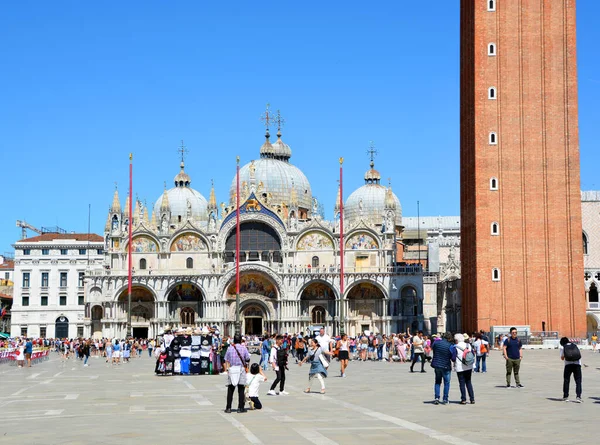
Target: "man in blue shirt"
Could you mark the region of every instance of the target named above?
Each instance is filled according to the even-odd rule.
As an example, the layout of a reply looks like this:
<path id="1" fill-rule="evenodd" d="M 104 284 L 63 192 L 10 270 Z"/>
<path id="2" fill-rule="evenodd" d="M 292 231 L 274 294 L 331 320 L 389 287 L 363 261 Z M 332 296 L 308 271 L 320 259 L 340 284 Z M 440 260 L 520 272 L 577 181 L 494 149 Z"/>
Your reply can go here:
<path id="1" fill-rule="evenodd" d="M 510 332 L 510 337 L 505 340 L 503 346 L 503 354 L 506 361 L 506 378 L 507 388 L 511 388 L 511 373 L 514 372 L 514 377 L 517 388 L 522 388 L 523 386 L 520 382 L 519 374 L 520 366 L 523 354 L 522 345 L 521 341 L 517 337 L 517 330 L 515 327 L 511 327 Z"/>
<path id="2" fill-rule="evenodd" d="M 268 334 L 267 336 L 266 334 L 262 342 L 261 349 L 261 359 L 260 363 L 262 366 L 263 371 L 264 370 L 268 370 L 267 369 L 269 362 L 269 358 L 271 347 Z"/>
<path id="3" fill-rule="evenodd" d="M 434 340 L 432 345 L 433 357 L 431 365 L 434 369 L 435 373 L 434 396 L 435 396 L 434 404 L 438 405 L 440 402 L 440 387 L 443 379 L 444 383 L 444 391 L 442 404 L 448 404 L 450 386 L 451 372 L 452 368 L 451 359 L 452 354 L 450 349 L 453 344 L 453 335 L 449 332 L 445 334 L 443 339 L 438 339 Z"/>
<path id="4" fill-rule="evenodd" d="M 33 346 L 30 338 L 27 338 L 24 350 L 25 357 L 27 361 L 28 367 L 31 367 L 31 358 Z"/>

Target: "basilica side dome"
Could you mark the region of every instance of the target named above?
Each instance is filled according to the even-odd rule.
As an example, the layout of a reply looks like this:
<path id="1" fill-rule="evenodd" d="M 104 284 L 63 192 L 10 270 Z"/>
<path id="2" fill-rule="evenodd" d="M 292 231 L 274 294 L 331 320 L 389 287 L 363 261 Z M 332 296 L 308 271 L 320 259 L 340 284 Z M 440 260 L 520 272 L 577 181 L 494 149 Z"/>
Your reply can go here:
<path id="1" fill-rule="evenodd" d="M 271 145 L 268 132 L 265 143 L 260 147 L 260 158 L 240 167 L 240 187 L 244 188 L 244 182 L 247 186 L 254 181 L 256 188 L 256 194 L 260 197 L 266 197 L 271 206 L 284 204 L 289 206 L 294 189 L 299 208 L 309 211 L 312 207 L 312 194 L 310 184 L 307 178 L 301 170 L 289 162 L 291 155 L 291 148 L 281 140 L 281 133 L 278 133 L 278 140 Z M 230 196 L 233 201 L 236 191 L 236 179 L 234 176 L 230 189 Z"/>
<path id="2" fill-rule="evenodd" d="M 164 202 L 164 195 L 166 195 L 169 210 L 171 213 L 171 218 L 178 219 L 179 215 L 184 221 L 187 216 L 191 219 L 208 221 L 208 214 L 207 210 L 208 204 L 204 196 L 190 186 L 191 182 L 191 178 L 184 170 L 184 163 L 182 162 L 180 166 L 180 172 L 175 176 L 174 181 L 175 187 L 165 191 L 157 200 L 154 206 L 154 211 L 156 215 L 160 215 L 161 211 L 161 206 Z"/>
<path id="3" fill-rule="evenodd" d="M 365 184 L 353 192 L 346 201 L 344 211 L 344 217 L 348 222 L 353 223 L 362 220 L 369 224 L 379 225 L 386 210 L 393 209 L 396 215 L 396 225 L 401 225 L 401 218 L 402 214 L 400 201 L 391 189 L 380 184 L 381 176 L 379 172 L 375 170 L 373 162 L 371 162 L 371 168 L 364 174 Z"/>

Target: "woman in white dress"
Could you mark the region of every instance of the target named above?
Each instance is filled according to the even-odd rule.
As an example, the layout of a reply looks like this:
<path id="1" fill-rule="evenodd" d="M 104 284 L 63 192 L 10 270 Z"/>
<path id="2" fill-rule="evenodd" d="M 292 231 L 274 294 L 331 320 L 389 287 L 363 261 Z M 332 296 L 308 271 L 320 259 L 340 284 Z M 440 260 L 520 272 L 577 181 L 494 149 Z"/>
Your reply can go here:
<path id="1" fill-rule="evenodd" d="M 23 341 L 21 339 L 18 344 L 16 348 L 17 355 L 16 358 L 17 364 L 19 368 L 22 368 L 24 364 L 24 351 L 25 345 Z"/>

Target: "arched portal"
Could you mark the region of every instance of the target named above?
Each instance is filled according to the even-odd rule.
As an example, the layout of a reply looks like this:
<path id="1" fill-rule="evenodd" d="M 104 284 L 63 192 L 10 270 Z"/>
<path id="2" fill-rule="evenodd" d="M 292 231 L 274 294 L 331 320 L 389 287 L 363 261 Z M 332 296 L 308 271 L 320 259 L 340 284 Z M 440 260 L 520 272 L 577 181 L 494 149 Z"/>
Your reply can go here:
<path id="1" fill-rule="evenodd" d="M 347 295 L 347 303 L 350 335 L 355 335 L 363 331 L 381 332 L 385 331 L 384 321 L 386 300 L 384 293 L 375 283 L 364 281 L 356 284 L 349 289 Z"/>
<path id="2" fill-rule="evenodd" d="M 64 316 L 59 316 L 55 321 L 55 337 L 58 338 L 68 338 L 69 336 L 69 322 L 68 318 Z"/>
<path id="3" fill-rule="evenodd" d="M 203 318 L 203 308 L 202 303 L 204 296 L 199 287 L 191 283 L 179 283 L 169 291 L 167 298 L 168 304 L 168 317 L 172 322 L 181 324 L 187 326 L 191 326 L 195 324 L 197 320 Z M 187 312 L 183 311 L 187 308 Z"/>
<path id="4" fill-rule="evenodd" d="M 151 319 L 155 317 L 155 296 L 148 288 L 141 286 L 133 286 L 131 297 L 131 323 L 134 337 L 139 338 L 148 338 L 150 323 Z M 119 296 L 117 302 L 117 318 L 127 318 L 128 304 L 128 292 L 125 288 Z"/>
<path id="5" fill-rule="evenodd" d="M 275 229 L 263 222 L 251 221 L 240 224 L 240 262 L 253 261 L 259 261 L 281 263 L 283 262 L 281 251 L 281 240 Z M 225 249 L 225 262 L 234 262 L 236 247 L 236 227 L 229 234 L 226 240 Z"/>
<path id="6" fill-rule="evenodd" d="M 240 295 L 246 296 L 247 295 L 258 295 L 269 298 L 277 298 L 278 294 L 278 290 L 276 286 L 266 275 L 256 272 L 245 272 L 240 275 Z M 236 294 L 236 282 L 234 277 L 227 290 L 227 298 L 235 298 Z"/>
<path id="7" fill-rule="evenodd" d="M 336 301 L 336 293 L 330 284 L 321 281 L 317 281 L 309 284 L 301 291 L 301 312 L 303 316 L 310 316 L 312 323 L 317 325 L 327 327 L 333 333 L 333 326 L 327 326 L 327 320 L 333 320 L 337 312 Z M 316 319 L 321 321 L 315 322 Z"/>
<path id="8" fill-rule="evenodd" d="M 256 304 L 251 304 L 243 309 L 243 321 L 242 332 L 246 335 L 262 335 L 264 331 L 263 326 L 266 315 L 262 307 Z"/>
<path id="9" fill-rule="evenodd" d="M 103 314 L 103 308 L 99 305 L 94 305 L 91 310 L 92 334 L 92 338 L 102 338 L 102 325 L 101 321 Z"/>

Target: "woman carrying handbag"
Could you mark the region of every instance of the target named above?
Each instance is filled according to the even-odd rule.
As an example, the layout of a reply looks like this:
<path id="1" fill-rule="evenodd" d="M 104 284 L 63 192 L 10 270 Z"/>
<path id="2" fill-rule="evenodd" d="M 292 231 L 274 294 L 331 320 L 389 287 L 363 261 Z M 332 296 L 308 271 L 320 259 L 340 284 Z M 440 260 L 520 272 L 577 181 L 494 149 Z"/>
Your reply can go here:
<path id="1" fill-rule="evenodd" d="M 320 381 L 321 388 L 320 394 L 325 394 L 325 385 L 324 380 L 327 376 L 327 370 L 323 364 L 322 355 L 322 351 L 318 343 L 314 339 L 310 339 L 309 344 L 309 350 L 306 356 L 299 364 L 299 366 L 308 361 L 311 365 L 309 372 L 309 383 L 304 392 L 309 394 L 311 391 L 311 383 L 314 378 L 316 378 Z"/>

